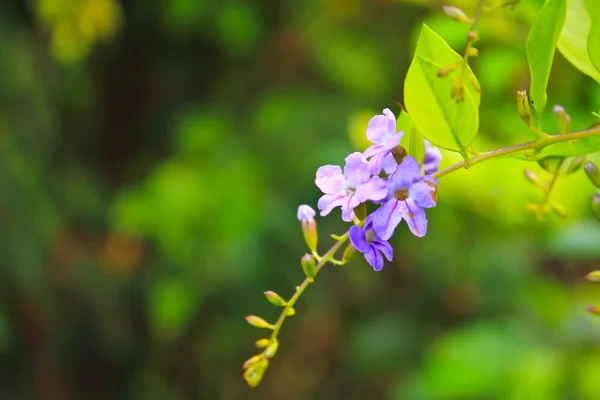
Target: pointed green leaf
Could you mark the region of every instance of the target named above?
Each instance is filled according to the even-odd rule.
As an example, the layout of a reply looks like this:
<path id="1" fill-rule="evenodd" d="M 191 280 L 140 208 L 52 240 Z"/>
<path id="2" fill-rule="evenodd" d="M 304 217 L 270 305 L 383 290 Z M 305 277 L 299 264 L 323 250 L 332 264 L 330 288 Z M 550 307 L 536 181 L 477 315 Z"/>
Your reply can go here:
<path id="1" fill-rule="evenodd" d="M 424 139 L 412 122 L 411 118 L 406 112 L 402 112 L 399 117 L 397 123 L 398 130 L 403 130 L 404 133 L 400 144 L 407 150 L 408 155 L 413 156 L 421 165 L 425 155 L 425 144 Z"/>
<path id="2" fill-rule="evenodd" d="M 595 9 L 594 2 L 598 0 L 567 0 L 567 12 L 566 21 L 558 41 L 557 47 L 565 57 L 577 68 L 585 74 L 600 82 L 600 72 L 594 65 L 588 53 L 588 39 L 591 27 L 591 20 L 586 1 L 591 7 Z"/>
<path id="3" fill-rule="evenodd" d="M 591 26 L 588 38 L 587 47 L 588 53 L 590 58 L 596 69 L 600 71 L 600 1 L 596 0 L 596 2 L 592 4 L 592 3 L 588 1 L 588 10 L 591 17 Z"/>
<path id="4" fill-rule="evenodd" d="M 464 101 L 458 103 L 451 97 L 451 93 L 453 84 L 459 76 L 462 66 L 442 78 L 437 76 L 438 71 L 453 64 L 462 63 L 462 57 L 449 47 L 443 39 L 426 25 L 423 25 L 417 44 L 416 51 L 405 80 L 404 93 L 405 102 L 413 123 L 421 134 L 435 145 L 449 150 L 456 151 L 466 154 L 466 149 L 477 134 L 479 121 L 478 110 L 480 99 L 480 95 L 469 82 L 468 76 L 471 72 L 468 66 L 464 76 L 465 80 Z"/>
<path id="5" fill-rule="evenodd" d="M 527 39 L 526 47 L 531 79 L 530 91 L 529 95 L 536 112 L 537 123 L 538 127 L 542 113 L 547 101 L 547 96 L 546 91 L 557 42 L 565 21 L 566 15 L 566 0 L 547 0 L 540 13 L 536 22 L 531 30 Z"/>

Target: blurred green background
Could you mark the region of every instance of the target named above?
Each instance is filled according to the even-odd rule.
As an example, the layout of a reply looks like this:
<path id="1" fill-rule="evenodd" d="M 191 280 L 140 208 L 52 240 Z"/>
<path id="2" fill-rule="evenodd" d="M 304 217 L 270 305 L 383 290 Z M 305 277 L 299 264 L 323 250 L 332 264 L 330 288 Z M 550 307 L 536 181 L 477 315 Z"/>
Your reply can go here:
<path id="1" fill-rule="evenodd" d="M 567 209 L 568 219 L 551 216 L 541 223 L 524 207 L 544 197 L 522 177 L 526 167 L 549 179 L 537 165 L 509 159 L 495 160 L 441 179 L 438 207 L 429 212 L 429 234 L 423 239 L 414 238 L 403 225 L 394 239 L 395 259 L 377 274 L 361 259 L 342 267 L 327 267 L 303 297 L 280 335 L 280 348 L 260 387 L 250 390 L 242 379 L 240 365 L 256 351 L 252 343 L 264 333 L 244 322 L 244 315 L 256 314 L 273 321 L 279 311 L 265 301 L 262 292 L 272 289 L 287 298 L 304 277 L 298 262 L 305 250 L 295 210 L 300 203 L 316 205 L 315 170 L 322 164 L 340 164 L 349 152 L 363 147 L 366 121 L 387 106 L 398 114 L 404 80 L 421 23 L 427 23 L 461 52 L 468 27 L 446 19 L 437 0 L 149 0 L 141 3 L 112 0 L 12 0 L 0 4 L 0 397 L 4 399 L 338 399 L 600 399 L 600 323 L 585 312 L 585 305 L 600 303 L 600 289 L 582 278 L 589 271 L 600 268 L 600 222 L 593 220 L 588 202 L 593 190 L 582 172 L 559 179 L 553 198 Z M 516 114 L 515 91 L 529 88 L 524 41 L 543 1 L 524 0 L 514 12 L 504 9 L 483 15 L 480 27 L 480 55 L 472 64 L 483 88 L 480 135 L 473 146 L 480 151 L 534 138 Z M 600 107 L 600 88 L 557 54 L 550 82 L 545 128 L 552 133 L 551 105 L 564 105 L 578 130 L 596 122 L 590 111 Z M 329 246 L 328 234 L 345 232 L 337 211 L 318 221 L 323 251 Z M 456 0 L 451 3 L 472 14 L 477 1 Z M 444 166 L 458 159 L 456 155 L 445 154 Z"/>

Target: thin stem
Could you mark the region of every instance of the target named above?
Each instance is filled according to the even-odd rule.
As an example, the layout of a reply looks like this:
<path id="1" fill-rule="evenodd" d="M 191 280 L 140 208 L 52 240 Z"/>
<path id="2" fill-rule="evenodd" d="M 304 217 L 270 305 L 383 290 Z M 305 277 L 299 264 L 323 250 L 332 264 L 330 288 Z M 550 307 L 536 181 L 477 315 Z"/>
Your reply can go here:
<path id="1" fill-rule="evenodd" d="M 274 326 L 273 332 L 270 337 L 270 342 L 276 340 L 278 334 L 288 314 L 288 310 L 291 309 L 307 287 L 315 279 L 307 277 L 299 287 L 283 309 L 281 314 Z M 328 262 L 332 260 L 335 254 L 348 239 L 348 232 L 341 236 L 340 236 L 338 240 L 320 260 L 316 266 L 316 275 L 326 264 Z"/>
<path id="2" fill-rule="evenodd" d="M 470 158 L 468 165 L 466 161 L 461 161 L 450 166 L 434 174 L 433 177 L 437 179 L 442 177 L 454 171 L 464 167 L 468 167 L 482 162 L 491 159 L 527 150 L 540 150 L 548 145 L 578 139 L 594 136 L 600 134 L 600 126 L 595 126 L 588 129 L 557 135 L 549 135 L 548 137 L 507 147 L 485 152 Z"/>
<path id="3" fill-rule="evenodd" d="M 479 0 L 479 2 L 474 16 L 471 22 L 471 26 L 467 35 L 467 40 L 463 54 L 463 59 L 464 61 L 461 68 L 460 77 L 462 80 L 463 78 L 470 58 L 469 51 L 477 37 L 476 30 L 477 24 L 481 15 L 485 2 L 485 0 Z"/>
<path id="4" fill-rule="evenodd" d="M 549 199 L 554 187 L 557 180 L 560 174 L 560 170 L 563 164 L 564 164 L 564 160 L 565 159 L 561 160 L 553 175 L 551 180 L 546 190 L 544 202 L 543 204 L 549 203 Z"/>

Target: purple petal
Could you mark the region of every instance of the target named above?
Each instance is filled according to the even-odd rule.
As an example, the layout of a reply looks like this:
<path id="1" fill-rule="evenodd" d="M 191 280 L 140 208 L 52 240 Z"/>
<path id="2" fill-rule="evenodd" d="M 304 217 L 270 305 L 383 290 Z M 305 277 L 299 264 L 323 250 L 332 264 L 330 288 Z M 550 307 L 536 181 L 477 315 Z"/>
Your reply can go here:
<path id="1" fill-rule="evenodd" d="M 379 143 L 385 134 L 389 132 L 389 126 L 390 120 L 384 115 L 377 115 L 370 119 L 366 132 L 367 138 L 373 143 Z"/>
<path id="2" fill-rule="evenodd" d="M 384 172 L 388 175 L 389 175 L 393 174 L 396 170 L 398 166 L 398 164 L 396 160 L 392 154 L 388 153 L 384 158 L 382 164 L 382 168 Z"/>
<path id="3" fill-rule="evenodd" d="M 402 219 L 402 215 L 398 199 L 392 198 L 381 205 L 380 208 L 376 210 L 374 214 L 373 225 L 374 230 L 381 239 L 388 240 L 393 234 L 395 229 Z"/>
<path id="4" fill-rule="evenodd" d="M 345 179 L 339 166 L 331 165 L 326 165 L 321 167 L 317 170 L 315 182 L 322 192 L 326 194 L 335 194 L 340 192 L 344 190 L 345 184 Z"/>
<path id="5" fill-rule="evenodd" d="M 346 222 L 352 222 L 355 217 L 354 207 L 355 209 L 360 203 L 356 197 L 357 196 L 346 196 L 342 205 L 342 219 Z"/>
<path id="6" fill-rule="evenodd" d="M 369 247 L 368 251 L 364 253 L 365 258 L 368 263 L 372 266 L 375 271 L 380 271 L 383 267 L 384 262 L 381 253 L 377 251 L 376 250 L 373 246 L 369 246 Z"/>
<path id="7" fill-rule="evenodd" d="M 379 201 L 384 199 L 387 195 L 388 191 L 386 182 L 382 178 L 378 177 L 373 177 L 370 181 L 357 188 L 356 197 L 361 204 L 369 200 L 374 201 Z"/>
<path id="8" fill-rule="evenodd" d="M 434 147 L 428 147 L 426 149 L 423 164 L 423 168 L 425 175 L 430 175 L 436 172 L 439 168 L 442 157 L 442 155 L 439 149 Z"/>
<path id="9" fill-rule="evenodd" d="M 432 208 L 436 206 L 436 200 L 433 195 L 435 192 L 435 188 L 423 180 L 422 180 L 410 186 L 409 193 L 409 198 L 413 200 L 417 205 L 423 208 Z"/>
<path id="10" fill-rule="evenodd" d="M 353 225 L 349 231 L 349 238 L 352 245 L 355 249 L 362 253 L 364 253 L 369 250 L 369 244 L 366 238 L 365 232 L 357 226 Z"/>
<path id="11" fill-rule="evenodd" d="M 375 240 L 371 242 L 371 246 L 375 247 L 376 250 L 381 252 L 386 258 L 388 261 L 392 261 L 393 257 L 393 250 L 391 245 L 386 241 L 379 240 Z"/>
<path id="12" fill-rule="evenodd" d="M 414 235 L 418 237 L 422 237 L 426 235 L 428 222 L 426 216 L 424 209 L 420 207 L 416 204 L 410 199 L 403 202 L 402 212 L 403 216 L 407 223 L 411 231 Z"/>
<path id="13" fill-rule="evenodd" d="M 387 117 L 388 121 L 388 132 L 396 132 L 396 118 L 393 112 L 388 108 L 387 108 L 383 110 L 383 114 Z"/>
<path id="14" fill-rule="evenodd" d="M 390 186 L 395 189 L 400 188 L 408 189 L 412 184 L 420 179 L 421 175 L 420 167 L 417 161 L 411 156 L 405 156 L 401 164 L 397 168 L 395 172 L 390 178 Z"/>
<path id="15" fill-rule="evenodd" d="M 346 181 L 347 186 L 356 188 L 363 183 L 368 181 L 371 176 L 371 172 L 370 168 L 369 163 L 362 154 L 358 152 L 354 152 L 348 156 L 345 160 L 344 174 Z"/>
<path id="16" fill-rule="evenodd" d="M 321 212 L 320 213 L 321 216 L 325 216 L 329 214 L 333 208 L 338 206 L 342 206 L 345 202 L 347 196 L 340 194 L 326 194 L 321 197 L 318 202 L 318 207 Z"/>
<path id="17" fill-rule="evenodd" d="M 307 205 L 300 205 L 297 212 L 297 217 L 299 221 L 308 221 L 312 219 L 313 219 L 316 214 L 314 209 Z"/>
<path id="18" fill-rule="evenodd" d="M 363 153 L 366 158 L 372 157 L 376 155 L 386 151 L 386 149 L 385 145 L 381 144 L 374 144 L 367 148 Z"/>
<path id="19" fill-rule="evenodd" d="M 376 154 L 372 157 L 371 157 L 369 161 L 370 169 L 371 174 L 375 175 L 379 175 L 383 167 L 383 162 L 388 154 L 391 152 L 387 151 L 383 151 Z"/>

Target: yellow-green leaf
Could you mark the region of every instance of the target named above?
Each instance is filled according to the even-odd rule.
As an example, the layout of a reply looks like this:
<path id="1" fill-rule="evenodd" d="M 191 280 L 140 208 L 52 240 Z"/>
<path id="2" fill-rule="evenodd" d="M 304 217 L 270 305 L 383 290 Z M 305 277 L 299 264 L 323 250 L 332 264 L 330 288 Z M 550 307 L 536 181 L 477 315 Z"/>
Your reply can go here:
<path id="1" fill-rule="evenodd" d="M 477 134 L 479 121 L 478 108 L 480 100 L 480 94 L 472 87 L 467 78 L 471 72 L 467 65 L 464 76 L 465 80 L 464 101 L 458 103 L 451 97 L 451 93 L 453 84 L 459 76 L 462 66 L 442 78 L 436 76 L 439 70 L 455 63 L 462 63 L 462 57 L 449 47 L 443 39 L 427 26 L 423 25 L 417 44 L 416 51 L 405 80 L 404 95 L 406 106 L 411 117 L 414 125 L 422 135 L 435 145 L 449 150 L 461 152 L 464 156 L 468 146 Z"/>
<path id="2" fill-rule="evenodd" d="M 407 153 L 415 158 L 419 164 L 422 164 L 425 154 L 425 144 L 424 139 L 412 122 L 410 116 L 405 112 L 401 112 L 397 122 L 397 126 L 398 130 L 402 130 L 404 133 L 400 144 L 407 150 Z"/>

